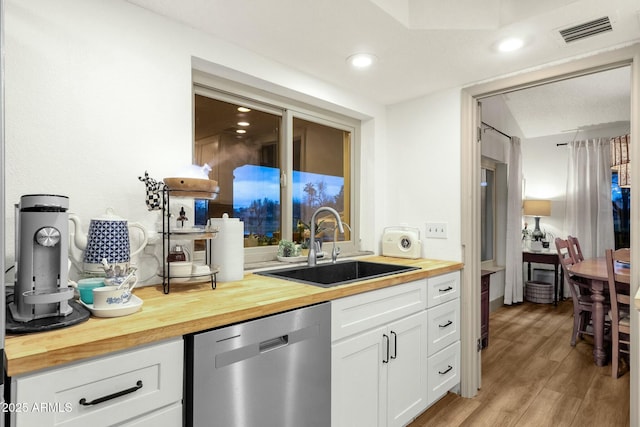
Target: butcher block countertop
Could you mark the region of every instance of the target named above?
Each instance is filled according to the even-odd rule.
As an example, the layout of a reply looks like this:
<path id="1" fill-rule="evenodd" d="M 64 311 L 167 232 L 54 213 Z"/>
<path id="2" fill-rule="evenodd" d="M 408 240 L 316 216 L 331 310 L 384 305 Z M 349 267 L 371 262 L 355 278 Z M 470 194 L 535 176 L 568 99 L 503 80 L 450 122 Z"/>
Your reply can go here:
<path id="1" fill-rule="evenodd" d="M 138 346 L 268 315 L 343 297 L 459 270 L 464 266 L 459 262 L 425 259 L 414 260 L 376 256 L 363 258 L 368 261 L 416 266 L 422 269 L 376 279 L 372 279 L 330 288 L 324 288 L 262 276 L 247 272 L 241 281 L 218 283 L 215 290 L 211 290 L 211 283 L 172 283 L 170 293 L 164 294 L 161 285 L 137 288 L 134 293 L 144 301 L 140 311 L 131 315 L 115 318 L 102 318 L 92 317 L 84 323 L 53 331 L 20 335 L 7 335 L 5 345 L 7 376 L 15 376 Z"/>

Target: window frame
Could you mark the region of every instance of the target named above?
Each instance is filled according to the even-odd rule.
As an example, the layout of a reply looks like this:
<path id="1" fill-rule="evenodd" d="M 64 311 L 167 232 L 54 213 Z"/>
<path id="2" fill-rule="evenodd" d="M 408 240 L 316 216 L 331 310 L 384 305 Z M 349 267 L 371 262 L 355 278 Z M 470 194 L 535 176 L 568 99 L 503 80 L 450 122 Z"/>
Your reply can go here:
<path id="1" fill-rule="evenodd" d="M 359 175 L 360 131 L 361 121 L 311 104 L 302 103 L 295 100 L 213 76 L 202 72 L 193 71 L 192 84 L 192 101 L 198 95 L 236 104 L 242 104 L 261 111 L 281 116 L 280 143 L 279 154 L 281 181 L 280 191 L 281 201 L 281 238 L 291 240 L 294 232 L 288 226 L 293 221 L 293 194 L 291 180 L 293 169 L 293 119 L 297 118 L 350 132 L 349 179 L 351 183 L 349 203 L 350 217 L 350 240 L 339 242 L 342 254 L 356 253 L 358 251 L 359 233 Z M 245 248 L 245 265 L 274 260 L 277 254 L 277 245 Z M 192 106 L 192 159 L 195 159 L 194 139 L 195 129 L 195 102 Z"/>
<path id="2" fill-rule="evenodd" d="M 493 229 L 493 238 L 492 259 L 481 260 L 481 268 L 491 268 L 496 266 L 497 236 L 497 210 L 496 212 L 497 204 L 497 192 L 496 194 L 497 186 L 497 167 L 496 162 L 483 157 L 481 160 L 481 170 L 484 169 L 491 170 L 493 174 L 492 192 L 493 196 L 492 203 L 493 221 L 492 231 Z M 483 220 L 482 217 L 482 208 L 481 211 L 481 225 Z"/>

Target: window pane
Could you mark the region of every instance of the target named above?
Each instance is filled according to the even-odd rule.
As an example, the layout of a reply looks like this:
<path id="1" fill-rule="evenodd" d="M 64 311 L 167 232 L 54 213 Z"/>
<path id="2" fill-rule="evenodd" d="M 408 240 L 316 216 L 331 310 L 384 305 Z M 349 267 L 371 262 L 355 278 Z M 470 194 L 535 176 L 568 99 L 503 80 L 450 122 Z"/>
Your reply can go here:
<path id="1" fill-rule="evenodd" d="M 617 249 L 630 247 L 630 188 L 623 187 L 619 187 L 618 172 L 616 171 L 612 173 L 612 195 L 613 213 L 614 225 L 615 247 Z"/>
<path id="2" fill-rule="evenodd" d="M 294 239 L 299 242 L 308 237 L 308 230 L 300 227 L 299 220 L 308 226 L 314 211 L 321 206 L 332 207 L 338 211 L 343 222 L 351 224 L 350 199 L 350 152 L 351 132 L 297 118 L 293 119 L 293 222 L 292 227 Z M 316 223 L 320 224 L 321 232 L 317 234 L 316 238 L 333 241 L 334 217 L 329 215 L 318 219 Z M 345 234 L 337 236 L 339 240 L 350 240 L 350 231 L 345 226 Z"/>
<path id="3" fill-rule="evenodd" d="M 218 100 L 195 94 L 195 162 L 201 165 L 206 163 L 213 167 L 209 177 L 218 181 L 220 192 L 218 199 L 207 204 L 205 217 L 221 217 L 224 212 L 244 222 L 245 236 L 252 235 L 256 238 L 244 240 L 251 245 L 277 245 L 280 235 L 280 169 L 279 162 L 280 130 L 281 116 L 236 104 Z"/>
<path id="4" fill-rule="evenodd" d="M 481 182 L 481 261 L 488 261 L 494 259 L 494 193 L 495 189 L 494 170 L 483 168 L 481 170 L 482 175 Z"/>

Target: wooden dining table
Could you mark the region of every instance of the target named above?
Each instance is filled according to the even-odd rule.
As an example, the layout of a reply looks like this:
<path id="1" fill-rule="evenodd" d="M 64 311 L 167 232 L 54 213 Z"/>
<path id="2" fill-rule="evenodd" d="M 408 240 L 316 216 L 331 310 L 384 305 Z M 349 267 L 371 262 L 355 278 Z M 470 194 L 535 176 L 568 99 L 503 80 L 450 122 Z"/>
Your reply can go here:
<path id="1" fill-rule="evenodd" d="M 587 279 L 590 284 L 593 307 L 592 321 L 594 333 L 594 345 L 593 354 L 596 366 L 603 366 L 607 364 L 608 355 L 604 347 L 604 327 L 605 321 L 604 304 L 608 299 L 608 275 L 605 257 L 594 258 L 586 259 L 573 265 L 569 268 L 570 274 Z M 627 284 L 616 282 L 616 286 L 622 288 L 618 290 L 629 292 L 629 284 L 630 270 L 629 266 L 615 262 L 615 275 L 626 279 Z"/>

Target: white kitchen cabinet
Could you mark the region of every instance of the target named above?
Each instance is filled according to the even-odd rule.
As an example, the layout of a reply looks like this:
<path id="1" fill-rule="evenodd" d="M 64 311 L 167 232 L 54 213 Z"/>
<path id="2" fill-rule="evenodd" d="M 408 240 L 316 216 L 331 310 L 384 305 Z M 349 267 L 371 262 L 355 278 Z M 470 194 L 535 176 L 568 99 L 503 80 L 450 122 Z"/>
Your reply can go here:
<path id="1" fill-rule="evenodd" d="M 382 364 L 382 358 L 386 351 L 386 343 L 383 338 L 386 328 L 382 327 L 356 335 L 332 346 L 332 390 L 331 394 L 332 404 L 332 426 L 337 427 L 361 426 L 370 427 L 386 425 L 386 409 L 385 400 L 386 394 L 382 391 L 387 389 L 387 376 Z"/>
<path id="2" fill-rule="evenodd" d="M 428 318 L 428 354 L 429 356 L 460 340 L 460 307 L 459 300 L 455 299 L 427 310 Z"/>
<path id="3" fill-rule="evenodd" d="M 334 334 L 332 348 L 332 427 L 346 426 L 398 426 L 405 425 L 426 407 L 427 391 L 427 337 L 425 280 L 406 284 L 332 301 L 332 316 Z M 343 331 L 356 332 L 350 334 Z"/>
<path id="4" fill-rule="evenodd" d="M 390 322 L 425 309 L 427 307 L 426 280 L 420 280 L 339 299 L 332 301 L 332 342 L 340 339 Z"/>
<path id="5" fill-rule="evenodd" d="M 458 271 L 418 281 L 339 299 L 332 302 L 332 427 L 373 426 L 404 426 L 460 382 L 460 276 Z"/>
<path id="6" fill-rule="evenodd" d="M 406 424 L 422 411 L 426 404 L 427 395 L 425 391 L 425 385 L 427 385 L 427 361 L 425 357 L 427 350 L 427 340 L 425 336 L 427 323 L 426 313 L 423 311 L 397 321 L 388 326 L 390 337 L 389 342 L 390 352 L 389 363 L 385 364 L 388 370 L 387 407 L 388 411 L 387 416 L 388 426 L 401 426 Z"/>
<path id="7" fill-rule="evenodd" d="M 181 403 L 175 403 L 167 407 L 163 408 L 129 421 L 121 425 L 123 427 L 178 427 L 183 425 L 183 408 Z"/>
<path id="8" fill-rule="evenodd" d="M 89 426 L 94 427 L 118 425 L 141 426 L 178 426 L 182 424 L 183 354 L 183 339 L 179 338 L 60 367 L 11 378 L 11 425 L 16 427 L 43 426 Z"/>
<path id="9" fill-rule="evenodd" d="M 437 276 L 431 277 L 427 279 L 427 307 L 433 307 L 446 302 L 459 299 L 460 291 L 460 273 L 456 271 Z"/>
<path id="10" fill-rule="evenodd" d="M 428 348 L 427 352 L 428 358 L 427 368 L 428 388 L 427 404 L 431 405 L 459 383 L 460 379 L 460 304 L 459 296 L 460 292 L 460 275 L 458 271 L 427 279 Z"/>
<path id="11" fill-rule="evenodd" d="M 458 341 L 436 353 L 428 358 L 428 371 L 427 375 L 428 379 L 428 403 L 431 404 L 439 399 L 460 382 L 460 375 L 459 371 L 460 365 L 460 342 Z"/>

